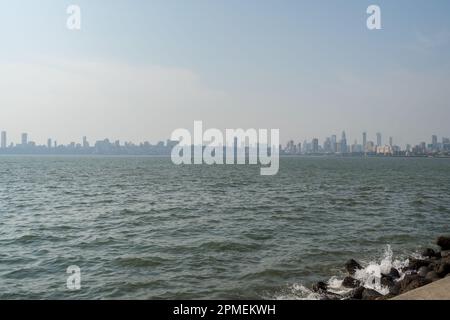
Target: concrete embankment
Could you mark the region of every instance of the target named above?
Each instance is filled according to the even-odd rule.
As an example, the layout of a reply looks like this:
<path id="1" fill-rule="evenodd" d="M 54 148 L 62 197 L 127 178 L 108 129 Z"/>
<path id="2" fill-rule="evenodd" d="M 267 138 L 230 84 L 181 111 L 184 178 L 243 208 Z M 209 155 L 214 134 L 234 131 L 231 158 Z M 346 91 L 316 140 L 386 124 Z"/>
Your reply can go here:
<path id="1" fill-rule="evenodd" d="M 446 278 L 439 280 L 427 285 L 413 290 L 400 295 L 391 300 L 450 300 L 450 278 L 448 275 Z"/>

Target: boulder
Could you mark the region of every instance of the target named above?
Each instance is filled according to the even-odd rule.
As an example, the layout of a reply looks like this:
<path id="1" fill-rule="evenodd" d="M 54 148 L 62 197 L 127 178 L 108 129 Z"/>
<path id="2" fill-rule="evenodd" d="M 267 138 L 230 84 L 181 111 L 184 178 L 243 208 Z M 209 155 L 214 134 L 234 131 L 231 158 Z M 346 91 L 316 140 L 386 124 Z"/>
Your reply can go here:
<path id="1" fill-rule="evenodd" d="M 350 275 L 351 275 L 355 274 L 356 270 L 358 270 L 362 269 L 362 267 L 356 260 L 352 259 L 349 259 L 345 264 L 345 268 Z"/>
<path id="2" fill-rule="evenodd" d="M 441 247 L 441 250 L 450 250 L 450 237 L 442 236 L 441 236 L 436 240 L 436 244 L 440 247 Z"/>
<path id="3" fill-rule="evenodd" d="M 362 293 L 362 300 L 375 300 L 378 298 L 382 297 L 382 294 L 381 294 L 375 290 L 371 289 L 365 288 L 363 292 Z"/>
<path id="4" fill-rule="evenodd" d="M 327 283 L 323 282 L 324 281 L 320 281 L 318 282 L 313 284 L 312 286 L 312 290 L 317 293 L 323 293 L 327 291 L 328 287 Z"/>
<path id="5" fill-rule="evenodd" d="M 421 267 L 420 267 L 417 273 L 420 277 L 426 277 L 426 276 L 430 270 L 429 269 L 428 267 L 423 266 Z"/>
<path id="6" fill-rule="evenodd" d="M 431 249 L 432 248 L 428 248 L 426 249 L 420 254 L 424 257 L 429 257 L 427 258 L 435 257 L 436 255 L 436 254 L 435 250 Z"/>
<path id="7" fill-rule="evenodd" d="M 390 270 L 389 274 L 387 275 L 394 279 L 396 279 L 400 278 L 400 274 L 398 270 L 392 267 Z"/>
<path id="8" fill-rule="evenodd" d="M 349 292 L 346 296 L 347 299 L 355 300 L 359 300 L 362 299 L 362 295 L 365 288 L 361 286 L 357 288 L 356 288 Z"/>
<path id="9" fill-rule="evenodd" d="M 450 250 L 443 250 L 445 251 L 441 251 L 440 254 L 442 258 L 446 258 L 450 257 Z"/>
<path id="10" fill-rule="evenodd" d="M 444 260 L 440 262 L 440 264 L 436 266 L 435 270 L 436 272 L 439 277 L 444 277 L 448 274 L 450 273 L 450 264 L 448 261 Z"/>
<path id="11" fill-rule="evenodd" d="M 382 275 L 380 283 L 381 283 L 381 285 L 389 288 L 393 287 L 395 284 L 395 280 L 391 277 L 387 275 Z"/>
<path id="12" fill-rule="evenodd" d="M 440 279 L 440 278 L 436 272 L 434 271 L 429 271 L 425 277 L 425 279 L 432 281 L 435 281 Z"/>
<path id="13" fill-rule="evenodd" d="M 413 270 L 417 271 L 418 270 L 422 267 L 424 266 L 427 267 L 431 262 L 432 261 L 419 259 L 411 258 L 410 257 L 408 267 L 405 269 L 409 270 Z"/>
<path id="14" fill-rule="evenodd" d="M 346 276 L 348 277 L 345 277 L 342 283 L 342 286 L 346 288 L 355 288 L 359 287 L 360 283 L 360 281 L 350 276 Z"/>
<path id="15" fill-rule="evenodd" d="M 399 293 L 400 294 L 407 292 L 425 285 L 431 283 L 431 280 L 421 277 L 420 276 L 416 274 L 417 275 L 406 275 L 404 279 L 398 282 L 400 284 Z"/>

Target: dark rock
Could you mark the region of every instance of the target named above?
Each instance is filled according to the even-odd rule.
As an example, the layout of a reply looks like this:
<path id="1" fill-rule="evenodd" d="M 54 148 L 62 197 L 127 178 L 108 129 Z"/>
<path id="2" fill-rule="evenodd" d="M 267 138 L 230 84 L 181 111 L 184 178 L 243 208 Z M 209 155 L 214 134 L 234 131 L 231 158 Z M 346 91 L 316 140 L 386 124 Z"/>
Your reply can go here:
<path id="1" fill-rule="evenodd" d="M 431 281 L 435 281 L 440 279 L 440 278 L 436 272 L 435 271 L 432 271 L 428 272 L 425 278 L 426 279 Z"/>
<path id="2" fill-rule="evenodd" d="M 413 258 L 411 258 L 409 259 L 409 263 L 407 269 L 408 270 L 418 270 L 422 267 L 424 266 L 426 267 L 432 262 L 428 260 L 417 259 Z"/>
<path id="3" fill-rule="evenodd" d="M 372 289 L 365 288 L 363 292 L 362 293 L 362 300 L 374 300 L 378 298 L 382 297 L 382 294 Z"/>
<path id="4" fill-rule="evenodd" d="M 417 274 L 421 277 L 426 277 L 426 276 L 430 270 L 429 269 L 428 267 L 423 266 L 421 267 L 420 267 Z"/>
<path id="5" fill-rule="evenodd" d="M 393 287 L 395 284 L 395 280 L 391 277 L 387 275 L 382 275 L 381 280 L 380 282 L 382 286 L 385 286 L 389 288 Z"/>
<path id="6" fill-rule="evenodd" d="M 394 295 L 395 296 L 400 294 L 401 288 L 401 281 L 398 281 L 400 282 L 396 282 L 392 287 L 389 287 L 389 293 L 390 295 Z"/>
<path id="7" fill-rule="evenodd" d="M 439 236 L 436 242 L 437 245 L 441 247 L 441 250 L 450 250 L 450 237 L 443 236 Z"/>
<path id="8" fill-rule="evenodd" d="M 315 292 L 319 293 L 323 293 L 327 291 L 328 287 L 328 285 L 324 282 L 320 281 L 314 284 L 313 283 L 312 290 Z"/>
<path id="9" fill-rule="evenodd" d="M 391 268 L 389 274 L 387 275 L 394 279 L 396 279 L 400 278 L 400 274 L 398 270 L 394 268 Z"/>
<path id="10" fill-rule="evenodd" d="M 363 290 L 364 292 L 365 288 L 361 286 L 357 288 L 356 288 L 349 292 L 346 296 L 348 299 L 357 300 L 363 299 L 362 298 Z"/>
<path id="11" fill-rule="evenodd" d="M 340 300 L 344 298 L 340 295 L 335 293 L 329 292 L 327 292 L 321 296 L 320 300 Z"/>
<path id="12" fill-rule="evenodd" d="M 444 277 L 448 274 L 450 273 L 450 263 L 447 261 L 442 261 L 435 269 L 436 272 L 439 277 Z"/>
<path id="13" fill-rule="evenodd" d="M 401 294 L 414 289 L 418 288 L 427 284 L 431 283 L 431 280 L 426 279 L 417 275 L 406 275 L 404 279 L 399 282 L 400 284 L 400 288 L 399 293 Z"/>
<path id="14" fill-rule="evenodd" d="M 450 257 L 450 250 L 443 250 L 445 251 L 441 251 L 440 254 L 442 258 L 446 258 Z"/>
<path id="15" fill-rule="evenodd" d="M 345 268 L 350 275 L 353 275 L 356 271 L 357 270 L 362 269 L 362 267 L 358 262 L 353 259 L 349 259 L 345 264 Z"/>
<path id="16" fill-rule="evenodd" d="M 421 255 L 424 257 L 429 257 L 429 258 L 437 256 L 436 255 L 436 254 L 435 250 L 431 249 L 432 248 L 428 248 L 424 250 Z"/>
<path id="17" fill-rule="evenodd" d="M 346 277 L 345 277 L 342 283 L 342 286 L 346 288 L 354 288 L 359 287 L 360 283 L 360 281 L 351 277 L 352 276 L 348 276 Z"/>

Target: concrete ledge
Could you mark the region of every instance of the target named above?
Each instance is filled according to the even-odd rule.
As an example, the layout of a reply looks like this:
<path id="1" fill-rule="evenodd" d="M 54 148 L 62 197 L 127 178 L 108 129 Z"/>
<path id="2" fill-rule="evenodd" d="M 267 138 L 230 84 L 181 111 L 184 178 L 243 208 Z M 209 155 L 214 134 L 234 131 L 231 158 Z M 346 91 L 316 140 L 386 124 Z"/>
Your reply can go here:
<path id="1" fill-rule="evenodd" d="M 410 291 L 396 297 L 391 300 L 450 300 L 450 277 L 446 277 L 446 278 L 439 280 L 427 285 Z"/>

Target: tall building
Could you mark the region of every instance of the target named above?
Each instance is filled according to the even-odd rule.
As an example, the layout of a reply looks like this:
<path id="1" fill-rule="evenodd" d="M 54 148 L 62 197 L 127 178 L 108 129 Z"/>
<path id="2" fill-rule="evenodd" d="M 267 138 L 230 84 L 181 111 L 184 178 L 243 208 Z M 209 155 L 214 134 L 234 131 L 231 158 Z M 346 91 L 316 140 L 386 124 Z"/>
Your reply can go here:
<path id="1" fill-rule="evenodd" d="M 312 152 L 314 153 L 318 153 L 319 151 L 319 142 L 317 138 L 314 138 L 312 141 Z"/>
<path id="2" fill-rule="evenodd" d="M 1 148 L 4 149 L 6 148 L 7 144 L 7 135 L 6 131 L 2 131 L 1 134 Z"/>
<path id="3" fill-rule="evenodd" d="M 87 138 L 85 135 L 83 138 L 83 146 L 82 144 L 83 148 L 89 148 L 89 141 L 88 143 Z"/>
<path id="4" fill-rule="evenodd" d="M 377 146 L 381 146 L 382 144 L 382 138 L 381 133 L 378 132 L 376 135 L 377 137 Z"/>
<path id="5" fill-rule="evenodd" d="M 21 138 L 21 142 L 22 146 L 26 146 L 28 143 L 28 134 L 26 133 L 22 133 Z"/>
<path id="6" fill-rule="evenodd" d="M 336 135 L 332 135 L 331 140 L 331 144 L 332 152 L 336 153 L 337 151 L 337 139 Z"/>
<path id="7" fill-rule="evenodd" d="M 391 146 L 392 148 L 393 144 L 393 137 L 389 137 L 389 146 Z"/>
<path id="8" fill-rule="evenodd" d="M 363 132 L 363 141 L 362 146 L 364 152 L 366 150 L 367 140 L 367 133 L 365 132 Z"/>
<path id="9" fill-rule="evenodd" d="M 346 136 L 345 130 L 344 132 L 343 130 L 340 144 L 341 145 L 340 148 L 340 152 L 343 153 L 347 153 L 348 151 Z"/>
<path id="10" fill-rule="evenodd" d="M 437 148 L 438 142 L 438 140 L 437 135 L 432 135 L 432 145 L 434 149 Z"/>
<path id="11" fill-rule="evenodd" d="M 47 148 L 50 149 L 52 148 L 52 140 L 49 138 L 47 141 Z"/>

